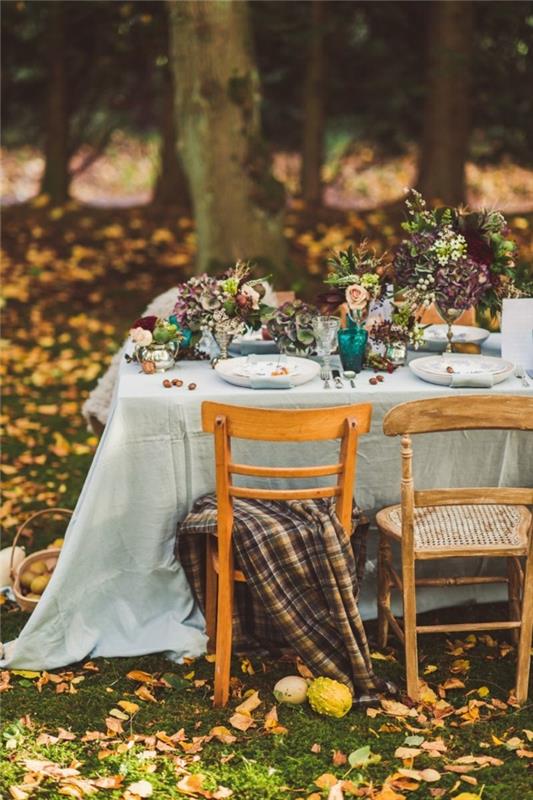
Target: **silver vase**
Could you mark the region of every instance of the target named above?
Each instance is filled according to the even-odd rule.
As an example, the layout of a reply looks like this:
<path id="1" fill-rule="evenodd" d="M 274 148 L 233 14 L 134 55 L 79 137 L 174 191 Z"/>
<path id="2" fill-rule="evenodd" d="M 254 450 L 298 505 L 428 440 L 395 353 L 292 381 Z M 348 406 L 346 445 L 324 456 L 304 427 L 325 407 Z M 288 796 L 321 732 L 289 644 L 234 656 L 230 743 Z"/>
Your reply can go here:
<path id="1" fill-rule="evenodd" d="M 179 350 L 179 343 L 176 339 L 164 344 L 160 344 L 154 343 L 136 348 L 135 353 L 136 359 L 139 363 L 150 362 L 154 364 L 156 372 L 163 372 L 173 367 L 176 362 Z"/>
<path id="2" fill-rule="evenodd" d="M 386 346 L 385 354 L 386 358 L 395 366 L 402 366 L 406 364 L 407 351 L 407 347 L 405 344 L 398 342 L 394 342 Z"/>
<path id="3" fill-rule="evenodd" d="M 219 360 L 224 360 L 229 358 L 229 354 L 228 350 L 230 345 L 234 338 L 234 334 L 227 333 L 226 331 L 220 331 L 215 328 L 213 331 L 213 336 L 220 350 L 219 355 L 212 359 L 212 363 L 213 367 Z"/>

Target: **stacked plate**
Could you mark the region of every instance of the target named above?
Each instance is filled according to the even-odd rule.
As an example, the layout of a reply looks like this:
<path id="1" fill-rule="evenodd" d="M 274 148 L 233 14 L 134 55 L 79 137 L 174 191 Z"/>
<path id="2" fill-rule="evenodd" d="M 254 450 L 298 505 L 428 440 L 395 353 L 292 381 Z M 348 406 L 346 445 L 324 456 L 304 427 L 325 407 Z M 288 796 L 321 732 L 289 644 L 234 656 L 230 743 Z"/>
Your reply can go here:
<path id="1" fill-rule="evenodd" d="M 500 358 L 477 355 L 446 354 L 441 356 L 431 356 L 416 359 L 410 362 L 409 367 L 415 375 L 425 381 L 439 385 L 448 386 L 459 377 L 475 377 L 480 378 L 484 376 L 491 377 L 493 384 L 499 383 L 507 379 L 513 372 L 514 367 L 512 363 Z"/>
<path id="2" fill-rule="evenodd" d="M 246 388 L 288 388 L 306 383 L 316 377 L 320 370 L 320 365 L 314 361 L 302 358 L 289 356 L 266 356 L 257 355 L 253 356 L 233 358 L 216 362 L 215 370 L 220 377 L 229 383 Z"/>
<path id="3" fill-rule="evenodd" d="M 453 333 L 452 343 L 456 344 L 470 344 L 479 346 L 490 336 L 489 331 L 478 327 L 458 325 L 452 325 L 452 335 Z M 444 324 L 435 324 L 427 327 L 424 331 L 424 340 L 423 349 L 440 352 L 444 350 L 448 342 L 447 337 L 448 326 Z"/>

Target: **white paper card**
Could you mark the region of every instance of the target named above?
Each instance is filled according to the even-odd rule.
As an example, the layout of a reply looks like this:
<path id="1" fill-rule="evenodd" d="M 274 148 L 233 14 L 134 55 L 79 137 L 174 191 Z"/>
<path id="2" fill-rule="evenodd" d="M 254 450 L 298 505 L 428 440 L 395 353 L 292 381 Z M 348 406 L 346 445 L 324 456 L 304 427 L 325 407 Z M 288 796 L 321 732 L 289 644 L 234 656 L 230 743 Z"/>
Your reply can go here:
<path id="1" fill-rule="evenodd" d="M 516 365 L 520 365 L 526 369 L 533 369 L 533 298 L 518 298 L 516 299 L 503 299 L 501 328 L 502 332 L 502 357 L 512 362 Z"/>

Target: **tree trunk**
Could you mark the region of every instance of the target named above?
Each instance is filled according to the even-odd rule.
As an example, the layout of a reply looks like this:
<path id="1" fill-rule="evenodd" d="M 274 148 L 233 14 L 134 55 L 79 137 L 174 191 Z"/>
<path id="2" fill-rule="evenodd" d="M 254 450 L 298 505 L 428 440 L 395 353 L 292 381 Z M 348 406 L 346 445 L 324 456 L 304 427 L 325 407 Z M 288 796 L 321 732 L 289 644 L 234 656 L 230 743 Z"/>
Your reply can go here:
<path id="1" fill-rule="evenodd" d="M 281 267 L 285 260 L 286 246 L 282 231 L 284 190 L 270 173 L 270 159 L 261 140 L 259 79 L 253 56 L 247 3 L 230 0 L 199 0 L 192 2 L 170 1 L 172 60 L 176 90 L 175 110 L 179 121 L 180 150 L 184 167 L 188 175 L 198 236 L 198 272 L 216 269 L 241 259 L 253 259 L 273 267 Z"/>
<path id="2" fill-rule="evenodd" d="M 68 165 L 68 121 L 66 67 L 65 62 L 65 3 L 61 0 L 48 3 L 47 43 L 48 55 L 48 88 L 46 106 L 45 133 L 45 168 L 40 191 L 49 195 L 53 203 L 60 204 L 67 200 L 70 179 Z"/>
<path id="3" fill-rule="evenodd" d="M 162 206 L 174 205 L 184 209 L 189 206 L 190 202 L 187 178 L 182 167 L 177 148 L 176 117 L 174 109 L 174 88 L 170 66 L 168 65 L 163 68 L 160 103 L 161 112 L 160 121 L 160 132 L 161 138 L 159 170 L 154 189 L 153 203 Z"/>
<path id="4" fill-rule="evenodd" d="M 447 205 L 456 205 L 466 201 L 465 168 L 470 130 L 470 71 L 473 13 L 472 1 L 441 0 L 430 3 L 429 43 L 429 65 L 422 146 L 420 160 L 419 189 L 430 202 L 437 200 Z"/>
<path id="5" fill-rule="evenodd" d="M 323 156 L 325 115 L 324 111 L 325 87 L 324 21 L 326 8 L 324 0 L 312 0 L 306 75 L 304 84 L 303 115 L 302 168 L 301 174 L 302 194 L 306 205 L 313 207 L 320 205 L 322 198 L 322 184 L 321 173 Z"/>

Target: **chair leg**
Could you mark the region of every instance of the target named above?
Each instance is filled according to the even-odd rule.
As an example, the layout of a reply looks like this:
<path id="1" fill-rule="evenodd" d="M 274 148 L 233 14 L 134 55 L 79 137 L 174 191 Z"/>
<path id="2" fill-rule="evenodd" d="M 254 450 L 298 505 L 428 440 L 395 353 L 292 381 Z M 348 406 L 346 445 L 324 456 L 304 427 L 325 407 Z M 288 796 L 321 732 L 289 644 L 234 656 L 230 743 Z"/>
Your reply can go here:
<path id="1" fill-rule="evenodd" d="M 403 609 L 404 621 L 405 655 L 407 682 L 407 692 L 410 698 L 415 701 L 419 699 L 418 664 L 416 623 L 416 601 L 415 564 L 412 556 L 408 558 L 402 558 Z"/>
<path id="2" fill-rule="evenodd" d="M 521 590 L 520 569 L 517 559 L 510 556 L 507 560 L 508 590 L 509 620 L 520 620 L 521 614 L 520 594 Z M 511 631 L 511 637 L 514 644 L 518 644 L 519 638 L 518 628 Z"/>
<path id="3" fill-rule="evenodd" d="M 518 703 L 522 705 L 527 699 L 531 656 L 530 652 L 531 648 L 533 628 L 533 530 L 529 532 L 529 544 L 524 576 L 522 610 L 517 662 L 516 695 Z"/>
<path id="4" fill-rule="evenodd" d="M 213 556 L 214 546 L 213 537 L 208 534 L 206 544 L 206 569 L 205 592 L 205 607 L 206 631 L 208 638 L 208 652 L 211 653 L 215 651 L 216 633 L 217 605 L 217 599 L 218 577 L 213 564 Z"/>
<path id="5" fill-rule="evenodd" d="M 217 605 L 215 673 L 214 692 L 214 706 L 219 707 L 227 705 L 229 697 L 230 669 L 231 665 L 232 639 L 233 607 L 234 594 L 233 571 L 232 565 L 229 569 L 219 551 L 218 601 Z"/>
<path id="6" fill-rule="evenodd" d="M 385 609 L 390 609 L 391 602 L 391 581 L 389 568 L 392 556 L 390 543 L 387 536 L 380 530 L 378 556 L 378 646 L 382 648 L 386 647 L 388 638 L 389 622 Z"/>

